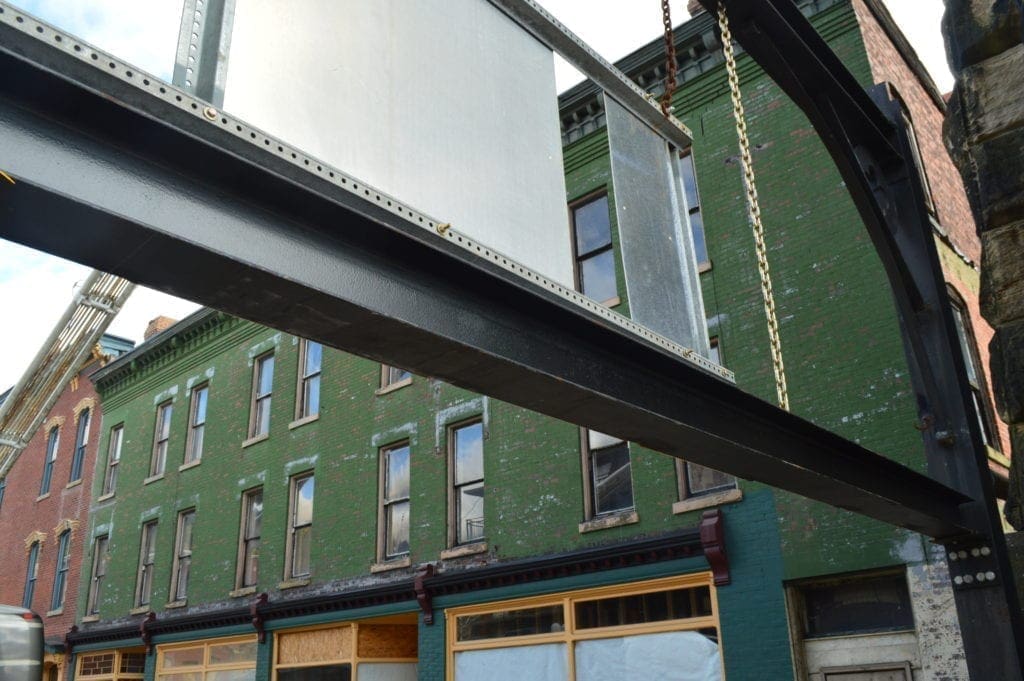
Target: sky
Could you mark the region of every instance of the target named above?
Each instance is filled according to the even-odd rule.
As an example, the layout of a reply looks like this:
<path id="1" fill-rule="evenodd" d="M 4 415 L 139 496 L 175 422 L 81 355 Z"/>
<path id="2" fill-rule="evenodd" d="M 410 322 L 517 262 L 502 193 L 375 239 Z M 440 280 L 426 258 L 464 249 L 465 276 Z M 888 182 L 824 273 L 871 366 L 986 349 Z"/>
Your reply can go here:
<path id="1" fill-rule="evenodd" d="M 16 382 L 71 301 L 75 285 L 86 277 L 88 268 L 0 239 L 0 308 L 8 322 L 0 336 L 0 392 Z M 171 80 L 181 9 L 181 0 L 13 0 L 13 4 L 165 80 Z M 541 4 L 609 61 L 616 60 L 661 35 L 661 3 L 653 0 L 540 0 Z M 942 92 L 952 88 L 952 79 L 947 68 L 939 24 L 943 9 L 942 0 L 884 0 Z M 195 304 L 138 286 L 107 332 L 140 342 L 148 320 L 160 315 L 180 319 L 198 308 Z M 570 66 L 559 66 L 555 74 L 561 91 L 578 80 Z M 676 25 L 686 18 L 686 0 L 671 0 L 672 17 Z"/>

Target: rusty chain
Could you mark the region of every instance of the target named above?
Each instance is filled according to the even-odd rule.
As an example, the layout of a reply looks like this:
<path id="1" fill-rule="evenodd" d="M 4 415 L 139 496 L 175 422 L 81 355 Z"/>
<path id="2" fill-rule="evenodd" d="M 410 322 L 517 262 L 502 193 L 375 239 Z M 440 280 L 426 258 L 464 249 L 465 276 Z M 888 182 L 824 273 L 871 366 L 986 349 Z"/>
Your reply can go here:
<path id="1" fill-rule="evenodd" d="M 666 72 L 665 88 L 660 102 L 662 113 L 666 116 L 670 116 L 672 109 L 671 100 L 677 84 L 676 76 L 677 70 L 677 63 L 673 30 L 669 0 L 662 0 L 662 8 L 665 46 L 666 52 Z"/>

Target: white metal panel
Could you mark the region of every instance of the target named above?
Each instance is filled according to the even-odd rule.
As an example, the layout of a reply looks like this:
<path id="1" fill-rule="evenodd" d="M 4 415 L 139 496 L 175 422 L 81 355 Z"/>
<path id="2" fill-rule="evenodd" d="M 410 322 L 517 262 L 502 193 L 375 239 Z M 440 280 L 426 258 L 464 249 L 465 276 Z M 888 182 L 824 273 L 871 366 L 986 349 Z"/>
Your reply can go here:
<path id="1" fill-rule="evenodd" d="M 238 0 L 235 8 L 223 109 L 293 144 L 563 284 L 571 285 L 573 277 L 552 53 L 486 0 L 306 0 L 286 3 L 279 0 Z"/>

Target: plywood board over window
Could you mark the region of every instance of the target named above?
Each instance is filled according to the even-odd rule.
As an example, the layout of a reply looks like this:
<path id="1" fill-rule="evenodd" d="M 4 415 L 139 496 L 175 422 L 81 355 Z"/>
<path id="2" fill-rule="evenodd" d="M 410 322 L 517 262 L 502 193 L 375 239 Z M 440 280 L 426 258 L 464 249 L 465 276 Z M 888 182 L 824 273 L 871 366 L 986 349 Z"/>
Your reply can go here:
<path id="1" fill-rule="evenodd" d="M 415 615 L 391 617 L 384 621 L 343 623 L 296 630 L 281 631 L 275 635 L 274 658 L 274 681 L 291 681 L 317 679 L 372 681 L 413 681 L 417 678 L 418 632 Z"/>

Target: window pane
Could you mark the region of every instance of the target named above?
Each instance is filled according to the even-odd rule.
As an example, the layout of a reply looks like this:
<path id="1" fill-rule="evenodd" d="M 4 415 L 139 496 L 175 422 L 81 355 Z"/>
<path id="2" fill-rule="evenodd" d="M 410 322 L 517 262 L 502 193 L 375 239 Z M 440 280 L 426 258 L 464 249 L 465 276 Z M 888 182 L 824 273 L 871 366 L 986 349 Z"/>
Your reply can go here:
<path id="1" fill-rule="evenodd" d="M 120 672 L 126 674 L 144 674 L 146 653 L 122 653 L 120 667 Z"/>
<path id="2" fill-rule="evenodd" d="M 269 394 L 272 390 L 274 362 L 274 355 L 269 355 L 259 360 L 258 378 L 257 385 L 257 394 L 262 395 Z"/>
<path id="3" fill-rule="evenodd" d="M 393 556 L 409 553 L 409 515 L 410 505 L 408 501 L 392 503 L 387 509 L 388 516 L 387 521 L 387 538 L 386 555 Z"/>
<path id="4" fill-rule="evenodd" d="M 583 256 L 592 251 L 611 244 L 611 234 L 607 196 L 603 196 L 584 205 L 575 208 L 573 212 L 576 237 L 577 256 Z"/>
<path id="5" fill-rule="evenodd" d="M 623 440 L 607 434 L 592 430 L 588 430 L 588 436 L 589 448 L 592 450 L 599 449 L 622 443 Z"/>
<path id="6" fill-rule="evenodd" d="M 401 368 L 390 366 L 386 366 L 386 378 L 385 385 L 390 385 L 404 380 L 411 377 L 411 373 Z"/>
<path id="7" fill-rule="evenodd" d="M 312 523 L 314 492 L 314 477 L 310 476 L 296 481 L 295 485 L 295 495 L 294 502 L 295 506 L 294 517 L 294 524 L 298 526 Z"/>
<path id="8" fill-rule="evenodd" d="M 340 664 L 327 666 L 309 667 L 293 669 L 278 669 L 277 674 L 278 681 L 351 681 L 351 664 Z"/>
<path id="9" fill-rule="evenodd" d="M 721 489 L 731 488 L 735 486 L 735 478 L 728 474 L 707 467 L 687 462 L 687 471 L 688 490 L 692 496 Z"/>
<path id="10" fill-rule="evenodd" d="M 467 543 L 484 538 L 484 486 L 482 482 L 460 487 L 457 492 L 458 543 Z"/>
<path id="11" fill-rule="evenodd" d="M 158 438 L 160 440 L 166 440 L 169 436 L 172 411 L 172 405 L 168 404 L 161 407 L 159 415 Z"/>
<path id="12" fill-rule="evenodd" d="M 559 604 L 522 609 L 463 616 L 457 617 L 456 632 L 458 642 L 522 636 L 564 631 L 564 606 Z"/>
<path id="13" fill-rule="evenodd" d="M 204 441 L 205 425 L 195 426 L 192 432 L 192 439 L 189 460 L 200 460 L 202 456 Z"/>
<path id="14" fill-rule="evenodd" d="M 303 416 L 309 416 L 314 415 L 319 413 L 320 377 L 321 376 L 317 375 L 304 380 L 303 411 Z"/>
<path id="15" fill-rule="evenodd" d="M 690 213 L 688 217 L 694 244 L 695 254 L 695 258 L 698 263 L 705 263 L 709 261 L 703 222 L 701 211 L 697 210 Z"/>
<path id="16" fill-rule="evenodd" d="M 455 670 L 454 678 L 460 681 L 564 681 L 569 678 L 568 659 L 565 643 L 547 643 L 547 644 L 478 650 L 460 651 L 455 654 Z M 619 679 L 642 679 L 658 677 L 642 677 L 620 676 Z"/>
<path id="17" fill-rule="evenodd" d="M 630 467 L 629 447 L 624 443 L 611 447 L 591 452 L 593 480 L 594 508 L 595 515 L 631 508 L 633 504 L 633 497 Z"/>
<path id="18" fill-rule="evenodd" d="M 310 560 L 311 526 L 306 526 L 295 530 L 293 539 L 292 566 L 291 576 L 300 576 L 310 574 Z"/>
<path id="19" fill-rule="evenodd" d="M 683 183 L 687 209 L 692 209 L 699 206 L 699 197 L 698 197 L 692 156 L 688 155 L 680 159 L 680 167 Z"/>
<path id="20" fill-rule="evenodd" d="M 224 670 L 216 671 L 210 671 L 206 673 L 205 681 L 254 681 L 256 677 L 255 672 L 255 667 L 247 669 Z"/>
<path id="21" fill-rule="evenodd" d="M 210 646 L 210 657 L 209 664 L 214 665 L 237 663 L 255 662 L 256 658 L 256 647 L 257 645 L 255 641 L 244 641 Z"/>
<path id="22" fill-rule="evenodd" d="M 468 481 L 478 480 L 484 477 L 483 466 L 483 432 L 482 421 L 454 429 L 453 434 L 455 438 L 455 484 L 461 484 Z"/>
<path id="23" fill-rule="evenodd" d="M 575 645 L 576 681 L 618 681 L 626 676 L 631 679 L 657 679 L 661 681 L 721 681 L 723 677 L 719 646 L 709 637 L 694 631 L 675 631 L 602 639 L 580 641 Z"/>
<path id="24" fill-rule="evenodd" d="M 410 469 L 409 446 L 387 450 L 387 466 L 385 488 L 385 497 L 389 500 L 409 497 L 410 481 Z"/>
<path id="25" fill-rule="evenodd" d="M 163 668 L 170 668 L 196 666 L 202 666 L 204 661 L 204 647 L 194 647 L 168 650 L 164 651 L 163 664 Z"/>
<path id="26" fill-rule="evenodd" d="M 862 578 L 852 581 L 801 587 L 805 604 L 806 632 L 807 637 L 912 629 L 914 625 L 910 601 L 905 578 L 901 573 L 879 577 Z"/>
<path id="27" fill-rule="evenodd" d="M 245 553 L 244 557 L 242 586 L 252 586 L 256 584 L 258 580 L 258 571 L 260 543 L 261 543 L 259 538 L 247 540 L 245 547 Z"/>
<path id="28" fill-rule="evenodd" d="M 261 527 L 263 506 L 262 491 L 256 491 L 247 495 L 246 528 L 245 534 L 248 539 L 261 536 Z"/>
<path id="29" fill-rule="evenodd" d="M 198 424 L 205 423 L 207 405 L 208 389 L 204 387 L 196 391 L 194 398 L 195 402 L 193 423 Z"/>
<path id="30" fill-rule="evenodd" d="M 180 601 L 187 599 L 187 590 L 190 571 L 191 558 L 186 556 L 179 558 L 175 592 L 173 595 L 174 600 Z"/>
<path id="31" fill-rule="evenodd" d="M 114 657 L 114 653 L 104 653 L 102 654 L 97 654 L 82 656 L 79 676 L 91 676 L 104 675 L 113 673 Z"/>
<path id="32" fill-rule="evenodd" d="M 583 294 L 596 301 L 601 302 L 613 298 L 618 294 L 615 280 L 613 252 L 609 250 L 580 261 L 580 286 Z"/>
<path id="33" fill-rule="evenodd" d="M 575 605 L 576 625 L 578 629 L 586 629 L 711 616 L 711 601 L 709 588 L 705 586 L 696 588 L 688 588 L 578 602 Z"/>
<path id="34" fill-rule="evenodd" d="M 271 397 L 266 397 L 258 400 L 256 404 L 255 429 L 254 435 L 261 435 L 269 433 Z"/>
<path id="35" fill-rule="evenodd" d="M 123 427 L 117 427 L 112 432 L 109 453 L 109 460 L 112 462 L 118 462 L 121 455 L 121 451 L 123 435 Z"/>
<path id="36" fill-rule="evenodd" d="M 322 353 L 322 344 L 312 341 L 307 341 L 306 344 L 305 358 L 304 375 L 309 375 L 321 371 Z"/>

